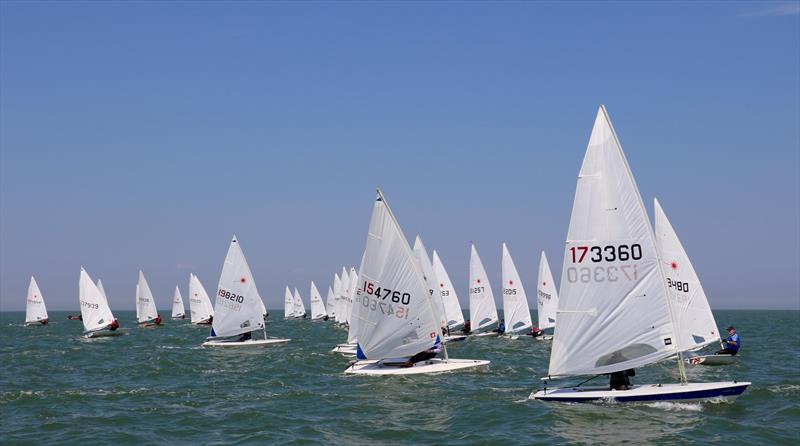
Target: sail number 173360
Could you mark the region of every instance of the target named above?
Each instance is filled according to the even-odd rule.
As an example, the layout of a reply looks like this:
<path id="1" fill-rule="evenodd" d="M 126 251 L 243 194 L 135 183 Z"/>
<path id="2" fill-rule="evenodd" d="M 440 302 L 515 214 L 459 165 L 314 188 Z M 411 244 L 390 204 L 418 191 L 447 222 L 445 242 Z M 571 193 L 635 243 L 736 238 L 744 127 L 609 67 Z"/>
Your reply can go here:
<path id="1" fill-rule="evenodd" d="M 601 262 L 612 262 L 621 261 L 638 260 L 642 258 L 642 249 L 640 244 L 626 245 L 586 246 L 575 246 L 569 248 L 569 254 L 573 263 L 582 263 L 586 260 L 596 263 Z"/>

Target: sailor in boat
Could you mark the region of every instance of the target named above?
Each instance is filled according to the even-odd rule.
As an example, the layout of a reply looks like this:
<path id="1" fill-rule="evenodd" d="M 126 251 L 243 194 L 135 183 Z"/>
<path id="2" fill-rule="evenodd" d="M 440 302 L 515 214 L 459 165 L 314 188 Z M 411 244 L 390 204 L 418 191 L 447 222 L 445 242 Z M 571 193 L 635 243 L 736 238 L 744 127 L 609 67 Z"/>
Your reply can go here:
<path id="1" fill-rule="evenodd" d="M 114 331 L 119 328 L 119 324 L 117 320 L 118 319 L 114 319 L 110 325 L 108 327 L 110 331 Z"/>
<path id="2" fill-rule="evenodd" d="M 492 331 L 502 335 L 503 334 L 504 334 L 506 328 L 505 325 L 504 319 L 501 319 L 498 324 L 497 328 Z"/>
<path id="3" fill-rule="evenodd" d="M 462 330 L 463 333 L 465 334 L 469 334 L 471 330 L 471 324 L 470 320 L 465 320 Z"/>
<path id="4" fill-rule="evenodd" d="M 735 327 L 730 326 L 727 328 L 728 336 L 724 341 L 725 347 L 721 350 L 720 350 L 715 353 L 717 355 L 736 355 L 740 347 L 740 337 L 736 331 Z"/>
<path id="5" fill-rule="evenodd" d="M 80 314 L 76 315 L 68 315 L 68 320 L 82 320 L 82 315 Z"/>
<path id="6" fill-rule="evenodd" d="M 416 363 L 429 360 L 435 358 L 438 354 L 442 352 L 442 344 L 438 341 L 431 349 L 427 349 L 412 356 L 404 363 L 403 363 L 402 367 L 408 368 L 413 366 Z"/>
<path id="7" fill-rule="evenodd" d="M 252 332 L 245 332 L 240 335 L 238 339 L 238 342 L 243 342 L 252 339 Z"/>
<path id="8" fill-rule="evenodd" d="M 327 314 L 325 315 L 324 315 L 322 319 L 323 321 L 327 321 L 329 320 L 329 316 Z"/>
<path id="9" fill-rule="evenodd" d="M 542 336 L 543 334 L 542 330 L 537 327 L 532 327 L 530 332 L 529 332 L 524 335 L 531 336 L 534 338 Z"/>
<path id="10" fill-rule="evenodd" d="M 157 325 L 160 325 L 162 321 L 162 319 L 160 315 L 156 315 L 158 316 L 152 321 Z"/>
<path id="11" fill-rule="evenodd" d="M 636 370 L 632 369 L 627 370 L 613 373 L 609 374 L 610 378 L 609 385 L 612 390 L 628 390 L 632 387 L 629 377 L 635 376 L 635 371 Z"/>

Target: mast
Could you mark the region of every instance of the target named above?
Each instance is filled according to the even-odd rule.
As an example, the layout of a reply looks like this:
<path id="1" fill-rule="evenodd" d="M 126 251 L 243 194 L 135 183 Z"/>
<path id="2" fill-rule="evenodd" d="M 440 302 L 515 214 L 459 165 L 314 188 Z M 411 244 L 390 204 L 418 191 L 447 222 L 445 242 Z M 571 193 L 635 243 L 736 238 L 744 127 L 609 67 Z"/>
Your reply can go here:
<path id="1" fill-rule="evenodd" d="M 430 294 L 427 290 L 429 289 L 427 284 L 421 271 L 420 266 L 416 260 L 410 263 L 412 263 L 418 279 L 424 284 L 425 293 L 427 301 L 431 314 L 435 315 L 437 313 L 434 310 Z M 384 204 L 390 217 L 391 217 L 395 225 L 400 229 L 400 226 L 390 207 L 386 201 L 384 196 L 380 188 L 376 188 L 377 192 L 380 199 Z M 437 337 L 439 337 L 443 350 L 444 359 L 446 363 L 449 359 L 449 358 L 445 343 L 442 334 L 441 327 L 437 327 Z M 404 246 L 407 250 L 412 259 L 416 259 L 405 236 L 401 228 L 399 232 L 404 242 Z"/>

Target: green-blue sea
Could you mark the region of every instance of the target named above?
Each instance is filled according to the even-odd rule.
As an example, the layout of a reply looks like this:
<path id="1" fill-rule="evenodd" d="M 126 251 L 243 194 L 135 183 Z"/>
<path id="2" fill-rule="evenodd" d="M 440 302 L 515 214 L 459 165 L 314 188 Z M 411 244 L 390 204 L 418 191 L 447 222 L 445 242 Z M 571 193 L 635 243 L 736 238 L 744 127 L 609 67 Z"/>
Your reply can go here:
<path id="1" fill-rule="evenodd" d="M 527 399 L 547 369 L 551 343 L 532 339 L 474 338 L 449 345 L 450 357 L 492 360 L 489 371 L 425 376 L 367 378 L 342 374 L 350 359 L 329 352 L 334 345 L 345 340 L 347 333 L 330 322 L 280 319 L 280 311 L 271 311 L 269 336 L 292 338 L 290 343 L 265 349 L 225 351 L 200 348 L 209 328 L 168 320 L 160 328 L 136 328 L 133 311 L 116 314 L 127 334 L 118 338 L 81 339 L 82 323 L 66 320 L 67 312 L 51 312 L 48 327 L 24 327 L 22 312 L 0 312 L 0 443 L 5 444 L 391 444 L 756 444 L 798 444 L 800 440 L 800 311 L 715 311 L 716 319 L 723 327 L 733 323 L 740 331 L 743 347 L 737 364 L 724 367 L 690 367 L 689 381 L 748 380 L 754 383 L 735 403 L 569 404 L 545 403 Z M 674 361 L 637 369 L 635 383 L 676 382 L 678 374 Z"/>

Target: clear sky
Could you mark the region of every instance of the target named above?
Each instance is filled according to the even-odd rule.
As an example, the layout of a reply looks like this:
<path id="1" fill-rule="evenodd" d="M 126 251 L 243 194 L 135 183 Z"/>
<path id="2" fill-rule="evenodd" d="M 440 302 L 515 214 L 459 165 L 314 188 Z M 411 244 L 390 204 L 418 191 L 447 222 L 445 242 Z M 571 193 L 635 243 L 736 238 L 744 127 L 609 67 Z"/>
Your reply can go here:
<path id="1" fill-rule="evenodd" d="M 470 3 L 386 2 L 1 2 L 0 7 L 0 309 L 23 309 L 29 276 L 35 274 L 49 308 L 77 310 L 79 266 L 103 281 L 113 310 L 132 309 L 138 270 L 143 268 L 160 308 L 167 309 L 176 283 L 186 294 L 189 272 L 195 272 L 213 293 L 232 234 L 237 234 L 268 307 L 282 309 L 283 285 L 297 286 L 306 300 L 311 279 L 324 291 L 337 271 L 360 260 L 376 185 L 383 189 L 409 240 L 419 232 L 429 249 L 438 249 L 465 305 L 470 241 L 476 242 L 499 300 L 500 242 L 507 241 L 532 303 L 539 251 L 546 250 L 558 281 L 577 175 L 598 105 L 606 104 L 652 216 L 652 198 L 657 195 L 687 249 L 714 308 L 800 308 L 800 3 L 796 2 L 538 2 Z"/>

